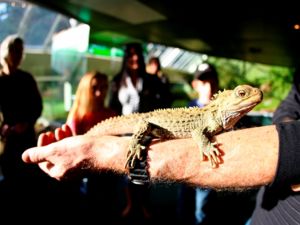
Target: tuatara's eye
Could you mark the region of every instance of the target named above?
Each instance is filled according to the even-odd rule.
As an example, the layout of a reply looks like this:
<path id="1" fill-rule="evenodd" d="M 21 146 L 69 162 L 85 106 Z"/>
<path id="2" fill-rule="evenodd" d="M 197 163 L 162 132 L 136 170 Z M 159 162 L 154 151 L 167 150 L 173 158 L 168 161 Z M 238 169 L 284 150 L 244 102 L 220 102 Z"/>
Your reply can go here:
<path id="1" fill-rule="evenodd" d="M 244 97 L 246 95 L 246 91 L 244 90 L 238 90 L 237 94 L 238 94 L 239 97 Z"/>

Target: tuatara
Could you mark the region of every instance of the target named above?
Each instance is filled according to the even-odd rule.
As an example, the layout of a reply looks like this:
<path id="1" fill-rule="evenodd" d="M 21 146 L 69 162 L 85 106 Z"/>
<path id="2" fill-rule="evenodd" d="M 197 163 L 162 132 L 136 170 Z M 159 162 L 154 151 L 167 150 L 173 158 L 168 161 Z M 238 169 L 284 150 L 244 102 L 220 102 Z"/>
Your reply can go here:
<path id="1" fill-rule="evenodd" d="M 232 128 L 239 120 L 242 117 L 262 101 L 263 95 L 260 89 L 247 85 L 239 85 L 233 90 L 225 90 L 215 94 L 209 104 L 202 108 L 196 107 L 174 108 L 160 109 L 145 113 L 136 113 L 128 115 L 115 117 L 106 120 L 97 124 L 87 132 L 87 135 L 116 135 L 133 134 L 130 143 L 126 167 L 132 168 L 136 160 L 141 158 L 141 153 L 146 148 L 145 143 L 147 137 L 155 137 L 163 140 L 170 139 L 187 138 L 192 137 L 199 147 L 200 151 L 199 157 L 202 161 L 205 155 L 210 160 L 212 167 L 217 167 L 220 162 L 220 152 L 218 146 L 213 140 L 213 136 L 224 131 Z"/>

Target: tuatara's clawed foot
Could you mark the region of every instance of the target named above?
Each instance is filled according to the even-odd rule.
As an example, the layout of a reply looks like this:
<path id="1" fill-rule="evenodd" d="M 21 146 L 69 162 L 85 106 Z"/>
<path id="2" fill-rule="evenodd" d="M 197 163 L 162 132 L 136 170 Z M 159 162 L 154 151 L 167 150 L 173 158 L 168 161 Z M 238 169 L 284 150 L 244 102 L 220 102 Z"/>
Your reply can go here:
<path id="1" fill-rule="evenodd" d="M 211 163 L 212 168 L 217 168 L 220 163 L 221 163 L 221 159 L 220 158 L 221 154 L 218 148 L 214 146 L 217 144 L 215 143 L 213 144 L 212 144 L 208 151 L 204 152 L 204 155 L 207 156 L 208 159 Z"/>
<path id="2" fill-rule="evenodd" d="M 143 151 L 146 147 L 142 145 L 139 144 L 135 146 L 130 148 L 129 152 L 128 153 L 127 159 L 125 167 L 128 168 L 133 168 L 135 164 L 136 160 L 141 160 L 141 151 Z"/>

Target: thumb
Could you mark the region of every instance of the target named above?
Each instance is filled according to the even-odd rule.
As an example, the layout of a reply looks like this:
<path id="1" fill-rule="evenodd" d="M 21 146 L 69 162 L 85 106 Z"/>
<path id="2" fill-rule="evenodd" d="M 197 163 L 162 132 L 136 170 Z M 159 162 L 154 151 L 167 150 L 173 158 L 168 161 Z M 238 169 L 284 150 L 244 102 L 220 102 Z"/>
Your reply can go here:
<path id="1" fill-rule="evenodd" d="M 43 147 L 34 147 L 29 149 L 24 152 L 23 152 L 22 156 L 22 160 L 26 163 L 39 163 L 45 161 L 44 151 Z"/>

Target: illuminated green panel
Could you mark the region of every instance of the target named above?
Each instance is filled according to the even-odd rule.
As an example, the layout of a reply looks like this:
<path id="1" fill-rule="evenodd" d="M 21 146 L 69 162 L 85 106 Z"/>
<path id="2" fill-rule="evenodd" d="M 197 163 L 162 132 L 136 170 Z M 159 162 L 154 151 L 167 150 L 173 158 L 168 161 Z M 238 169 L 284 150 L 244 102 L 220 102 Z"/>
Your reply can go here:
<path id="1" fill-rule="evenodd" d="M 103 45 L 91 44 L 88 49 L 88 51 L 90 54 L 103 56 L 112 57 L 122 57 L 124 55 L 123 50 L 119 48 L 109 47 Z"/>

